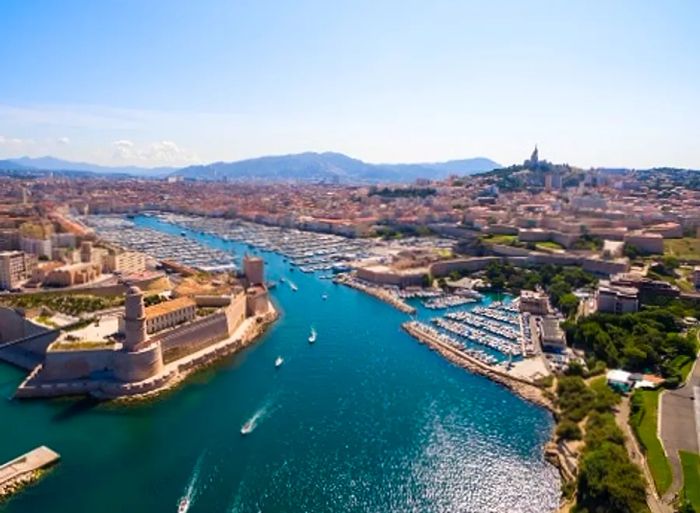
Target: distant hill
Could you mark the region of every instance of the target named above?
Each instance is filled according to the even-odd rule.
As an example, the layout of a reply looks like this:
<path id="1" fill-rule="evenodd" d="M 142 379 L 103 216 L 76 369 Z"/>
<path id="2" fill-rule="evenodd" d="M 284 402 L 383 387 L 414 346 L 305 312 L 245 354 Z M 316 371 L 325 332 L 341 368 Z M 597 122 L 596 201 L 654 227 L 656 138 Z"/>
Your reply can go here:
<path id="1" fill-rule="evenodd" d="M 111 174 L 156 177 L 165 176 L 178 169 L 174 167 L 167 167 L 147 168 L 135 166 L 103 166 L 89 163 L 68 161 L 48 156 L 36 158 L 26 157 L 27 156 L 13 159 L 7 159 L 7 161 L 23 167 L 15 169 L 30 169 L 46 171 L 78 171 L 101 174 Z"/>
<path id="2" fill-rule="evenodd" d="M 6 159 L 4 160 L 0 160 L 0 170 L 5 171 L 21 171 L 28 170 L 29 168 L 10 159 Z"/>
<path id="3" fill-rule="evenodd" d="M 327 152 L 323 153 L 308 152 L 299 154 L 263 157 L 232 162 L 218 162 L 206 165 L 190 166 L 176 171 L 171 174 L 191 179 L 208 180 L 231 179 L 236 180 L 311 181 L 342 182 L 373 182 L 386 181 L 401 182 L 412 181 L 419 178 L 441 179 L 451 175 L 464 175 L 487 171 L 500 167 L 497 163 L 485 158 L 477 158 L 451 161 L 438 163 L 400 164 L 370 164 L 339 153 Z"/>
<path id="4" fill-rule="evenodd" d="M 104 166 L 82 162 L 72 162 L 48 156 L 38 158 L 24 157 L 0 160 L 0 171 L 24 172 L 34 172 L 41 175 L 51 172 L 69 177 L 99 175 L 121 178 L 128 176 L 159 178 L 174 175 L 197 180 L 221 180 L 314 181 L 341 183 L 378 182 L 409 182 L 420 178 L 441 179 L 451 175 L 467 175 L 499 168 L 499 164 L 486 158 L 477 158 L 434 163 L 404 164 L 370 164 L 339 153 L 327 152 L 323 153 L 308 152 L 298 154 L 262 157 L 232 162 L 216 162 L 211 164 L 190 166 L 181 169 L 170 167 L 146 168 L 135 166 Z"/>

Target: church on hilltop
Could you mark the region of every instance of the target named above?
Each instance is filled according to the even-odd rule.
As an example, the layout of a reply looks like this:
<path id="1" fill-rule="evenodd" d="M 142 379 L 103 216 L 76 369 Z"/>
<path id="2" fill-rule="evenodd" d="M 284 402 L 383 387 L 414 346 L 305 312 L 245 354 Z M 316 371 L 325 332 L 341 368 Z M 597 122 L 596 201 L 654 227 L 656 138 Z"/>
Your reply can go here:
<path id="1" fill-rule="evenodd" d="M 536 170 L 539 168 L 540 164 L 537 144 L 535 147 L 529 159 L 525 160 L 523 163 L 523 167 L 530 170 Z"/>

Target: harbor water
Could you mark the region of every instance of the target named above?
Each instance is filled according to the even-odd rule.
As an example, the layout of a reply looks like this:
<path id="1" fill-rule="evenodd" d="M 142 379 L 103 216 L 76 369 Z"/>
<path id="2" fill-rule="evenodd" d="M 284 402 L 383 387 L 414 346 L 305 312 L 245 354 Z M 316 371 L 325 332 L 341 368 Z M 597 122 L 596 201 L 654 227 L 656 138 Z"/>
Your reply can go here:
<path id="1" fill-rule="evenodd" d="M 61 454 L 63 459 L 44 479 L 0 507 L 6 513 L 54 512 L 149 513 L 177 512 L 181 497 L 188 496 L 190 512 L 466 512 L 541 513 L 556 510 L 559 494 L 558 472 L 543 460 L 542 449 L 552 430 L 550 414 L 518 398 L 502 387 L 450 364 L 399 329 L 408 316 L 373 298 L 310 273 L 295 272 L 280 254 L 257 251 L 265 259 L 267 278 L 279 283 L 271 293 L 282 317 L 254 346 L 190 378 L 184 385 L 152 402 L 130 406 L 98 403 L 88 400 L 17 401 L 8 399 L 25 373 L 0 363 L 0 417 L 3 426 L 0 441 L 0 460 L 6 461 L 38 445 L 47 445 Z M 139 215 L 135 224 L 192 239 L 213 248 L 235 252 L 236 262 L 249 247 Z M 418 316 L 427 319 L 440 314 L 420 307 Z M 252 420 L 252 432 L 242 437 L 241 426 Z M 318 334 L 315 344 L 307 342 L 312 326 Z M 285 363 L 276 369 L 275 359 L 281 355 Z"/>

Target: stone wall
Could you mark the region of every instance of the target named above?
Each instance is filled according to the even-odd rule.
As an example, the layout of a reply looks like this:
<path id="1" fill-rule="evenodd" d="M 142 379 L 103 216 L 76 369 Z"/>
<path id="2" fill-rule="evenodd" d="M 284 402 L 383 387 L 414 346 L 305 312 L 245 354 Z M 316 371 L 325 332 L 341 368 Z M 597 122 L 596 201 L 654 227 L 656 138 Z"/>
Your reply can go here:
<path id="1" fill-rule="evenodd" d="M 114 349 L 80 350 L 56 351 L 49 351 L 46 355 L 39 377 L 41 381 L 62 381 L 88 378 L 95 373 L 102 372 L 110 372 L 113 364 Z"/>
<path id="2" fill-rule="evenodd" d="M 247 316 L 254 316 L 264 314 L 268 306 L 268 295 L 265 289 L 256 287 L 249 289 L 246 294 Z"/>
<path id="3" fill-rule="evenodd" d="M 231 334 L 237 329 L 246 318 L 247 302 L 247 296 L 244 294 L 240 294 L 232 298 L 231 303 L 224 311 L 227 321 L 228 329 L 228 333 Z"/>
<path id="4" fill-rule="evenodd" d="M 440 261 L 431 264 L 429 268 L 431 276 L 436 278 L 446 276 L 455 271 L 459 272 L 464 271 L 468 271 L 470 272 L 484 269 L 491 263 L 501 261 L 501 258 L 494 256 L 489 256 L 485 257 L 480 257 L 464 259 L 457 259 Z"/>
<path id="5" fill-rule="evenodd" d="M 492 246 L 492 252 L 497 255 L 502 256 L 518 256 L 525 257 L 531 254 L 531 250 L 526 248 L 522 248 L 511 246 L 497 244 Z"/>
<path id="6" fill-rule="evenodd" d="M 31 369 L 42 359 L 49 345 L 58 338 L 59 334 L 58 330 L 50 329 L 35 323 L 19 314 L 12 308 L 0 307 L 0 343 L 29 338 L 26 341 L 0 350 L 0 359 L 23 368 Z"/>
<path id="7" fill-rule="evenodd" d="M 145 380 L 163 371 L 163 357 L 160 344 L 154 343 L 136 351 L 130 352 L 123 351 L 115 352 L 113 360 L 113 369 L 114 377 L 119 380 L 125 382 L 133 382 Z"/>
<path id="8" fill-rule="evenodd" d="M 423 277 L 425 273 L 421 272 L 412 273 L 404 272 L 400 273 L 389 271 L 379 271 L 368 268 L 358 267 L 356 273 L 358 278 L 371 283 L 400 286 L 399 287 L 418 285 L 423 284 Z"/>
<path id="9" fill-rule="evenodd" d="M 151 340 L 160 342 L 162 348 L 163 356 L 166 362 L 182 357 L 228 336 L 228 323 L 226 314 L 222 311 L 203 318 L 155 336 Z"/>

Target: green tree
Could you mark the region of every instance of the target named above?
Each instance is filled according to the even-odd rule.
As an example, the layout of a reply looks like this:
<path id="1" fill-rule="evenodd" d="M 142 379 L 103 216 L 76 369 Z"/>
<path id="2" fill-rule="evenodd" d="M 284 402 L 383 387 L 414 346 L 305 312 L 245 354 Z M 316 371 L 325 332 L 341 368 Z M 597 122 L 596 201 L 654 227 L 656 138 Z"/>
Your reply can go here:
<path id="1" fill-rule="evenodd" d="M 582 436 L 581 430 L 577 424 L 570 420 L 566 419 L 559 423 L 556 430 L 556 434 L 559 440 L 580 440 Z"/>
<path id="2" fill-rule="evenodd" d="M 567 317 L 569 317 L 576 313 L 580 302 L 577 296 L 572 293 L 567 293 L 562 296 L 559 300 L 559 307 L 562 312 Z"/>

